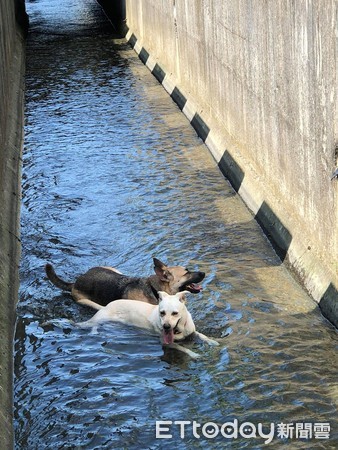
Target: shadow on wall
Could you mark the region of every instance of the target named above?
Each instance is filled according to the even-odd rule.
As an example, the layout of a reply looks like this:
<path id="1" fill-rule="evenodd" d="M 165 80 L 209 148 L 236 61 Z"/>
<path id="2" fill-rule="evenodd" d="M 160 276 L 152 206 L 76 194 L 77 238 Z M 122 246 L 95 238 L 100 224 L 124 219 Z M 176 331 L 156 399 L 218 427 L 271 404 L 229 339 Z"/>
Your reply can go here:
<path id="1" fill-rule="evenodd" d="M 127 31 L 126 22 L 126 5 L 125 0 L 119 0 L 115 1 L 107 0 L 97 0 L 98 2 L 103 8 L 120 37 L 124 37 Z"/>
<path id="2" fill-rule="evenodd" d="M 15 0 L 15 15 L 16 21 L 17 23 L 25 34 L 27 33 L 29 25 L 29 21 L 28 16 L 26 12 L 25 5 L 25 0 Z"/>

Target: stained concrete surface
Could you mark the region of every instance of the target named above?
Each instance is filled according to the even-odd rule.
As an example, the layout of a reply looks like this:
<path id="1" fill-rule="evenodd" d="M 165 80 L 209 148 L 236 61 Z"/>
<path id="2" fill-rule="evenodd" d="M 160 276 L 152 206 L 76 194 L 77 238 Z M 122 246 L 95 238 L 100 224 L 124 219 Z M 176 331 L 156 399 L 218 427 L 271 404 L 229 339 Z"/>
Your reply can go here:
<path id="1" fill-rule="evenodd" d="M 18 294 L 18 269 L 20 253 L 19 223 L 21 154 L 23 139 L 23 108 L 25 43 L 24 38 L 28 22 L 23 1 L 14 2 L 9 0 L 5 0 L 0 3 L 0 149 L 0 294 L 0 440 L 2 448 L 11 449 L 13 445 L 12 418 L 13 372 L 13 333 L 15 321 L 15 310 Z"/>

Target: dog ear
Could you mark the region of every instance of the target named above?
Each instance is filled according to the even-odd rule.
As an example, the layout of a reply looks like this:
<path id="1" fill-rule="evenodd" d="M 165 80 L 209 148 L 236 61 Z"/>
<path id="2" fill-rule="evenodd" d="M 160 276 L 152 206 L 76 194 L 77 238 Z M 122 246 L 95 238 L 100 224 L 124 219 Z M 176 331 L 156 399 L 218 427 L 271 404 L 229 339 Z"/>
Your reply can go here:
<path id="1" fill-rule="evenodd" d="M 172 278 L 171 274 L 170 273 L 167 269 L 167 266 L 159 260 L 157 258 L 153 258 L 154 266 L 154 270 L 156 274 L 160 279 L 162 281 L 166 282 L 171 280 Z"/>
<path id="2" fill-rule="evenodd" d="M 161 269 L 166 269 L 167 267 L 167 265 L 162 262 L 158 259 L 154 257 L 153 259 L 154 265 L 154 269 L 158 268 Z"/>
<path id="3" fill-rule="evenodd" d="M 186 301 L 186 294 L 190 293 L 188 292 L 190 291 L 182 291 L 177 294 L 179 298 L 180 302 L 184 303 L 185 305 Z"/>

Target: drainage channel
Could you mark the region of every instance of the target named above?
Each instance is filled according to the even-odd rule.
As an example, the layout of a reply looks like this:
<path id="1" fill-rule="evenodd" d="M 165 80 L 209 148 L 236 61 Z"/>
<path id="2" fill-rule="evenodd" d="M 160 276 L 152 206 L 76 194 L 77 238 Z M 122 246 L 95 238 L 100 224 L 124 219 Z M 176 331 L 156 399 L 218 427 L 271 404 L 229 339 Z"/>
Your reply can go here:
<path id="1" fill-rule="evenodd" d="M 27 50 L 26 134 L 23 175 L 21 285 L 15 347 L 15 415 L 16 449 L 69 448 L 79 449 L 160 448 L 171 443 L 181 449 L 202 448 L 261 448 L 271 439 L 270 448 L 280 448 L 288 444 L 294 449 L 337 448 L 337 331 L 321 315 L 317 307 L 283 266 L 250 213 L 222 175 L 207 149 L 178 108 L 124 40 L 118 39 L 96 2 L 61 0 L 54 4 L 46 0 L 27 1 L 31 24 Z M 188 307 L 200 331 L 219 340 L 220 346 L 213 348 L 197 343 L 193 349 L 203 357 L 196 361 L 174 351 L 164 353 L 157 338 L 137 329 L 110 324 L 100 327 L 96 335 L 73 326 L 69 320 L 82 321 L 92 316 L 92 311 L 78 305 L 47 281 L 44 272 L 45 262 L 52 262 L 62 277 L 71 280 L 94 265 L 110 265 L 130 275 L 150 275 L 154 256 L 172 265 L 180 264 L 206 272 L 202 293 L 188 296 Z M 264 429 L 265 437 L 259 433 L 261 423 Z"/>

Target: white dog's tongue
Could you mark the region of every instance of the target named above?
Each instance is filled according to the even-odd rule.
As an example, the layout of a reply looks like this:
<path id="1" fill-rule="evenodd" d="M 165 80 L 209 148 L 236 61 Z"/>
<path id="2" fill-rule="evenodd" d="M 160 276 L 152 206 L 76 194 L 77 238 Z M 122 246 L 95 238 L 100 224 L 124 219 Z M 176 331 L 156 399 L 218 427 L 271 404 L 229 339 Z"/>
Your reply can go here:
<path id="1" fill-rule="evenodd" d="M 174 332 L 172 328 L 169 330 L 165 330 L 163 329 L 162 337 L 163 339 L 163 344 L 164 344 L 168 345 L 173 343 L 174 341 Z"/>

